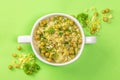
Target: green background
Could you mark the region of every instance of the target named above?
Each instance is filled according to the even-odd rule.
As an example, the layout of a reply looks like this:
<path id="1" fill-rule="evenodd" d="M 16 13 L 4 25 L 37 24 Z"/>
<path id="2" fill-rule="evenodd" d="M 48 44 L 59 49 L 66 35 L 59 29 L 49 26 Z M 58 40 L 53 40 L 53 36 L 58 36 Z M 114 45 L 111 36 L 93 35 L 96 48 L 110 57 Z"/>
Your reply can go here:
<path id="1" fill-rule="evenodd" d="M 119 6 L 120 1 L 118 0 L 0 0 L 0 80 L 19 80 L 17 79 L 24 80 L 120 80 L 120 28 L 120 10 Z M 41 68 L 41 70 L 37 73 L 31 76 L 24 74 L 23 70 L 18 70 L 16 69 L 12 71 L 11 72 L 8 68 L 9 63 L 10 64 L 13 59 L 11 55 L 13 52 L 22 53 L 33 53 L 30 44 L 23 44 L 22 46 L 23 50 L 20 52 L 15 49 L 18 45 L 17 41 L 17 37 L 20 35 L 29 35 L 31 32 L 32 27 L 36 20 L 42 16 L 51 13 L 56 12 L 60 12 L 70 14 L 76 14 L 84 10 L 84 9 L 92 7 L 92 6 L 96 7 L 99 10 L 101 10 L 108 7 L 108 8 L 112 9 L 113 19 L 112 19 L 110 24 L 103 24 L 102 27 L 101 31 L 97 37 L 97 43 L 93 45 L 85 45 L 84 49 L 80 58 L 75 62 L 69 65 L 61 67 L 56 67 L 48 65 L 38 60 L 37 61 Z"/>

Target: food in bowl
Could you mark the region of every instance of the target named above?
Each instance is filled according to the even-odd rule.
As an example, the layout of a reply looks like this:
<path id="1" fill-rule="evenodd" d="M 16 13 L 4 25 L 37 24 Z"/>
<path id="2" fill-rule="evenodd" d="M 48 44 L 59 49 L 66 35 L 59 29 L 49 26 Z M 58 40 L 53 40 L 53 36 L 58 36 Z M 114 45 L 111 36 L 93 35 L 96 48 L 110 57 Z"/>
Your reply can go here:
<path id="1" fill-rule="evenodd" d="M 79 28 L 75 22 L 69 18 L 65 16 L 61 16 L 55 15 L 54 16 L 50 16 L 40 21 L 37 25 L 34 30 L 33 37 L 34 44 L 35 46 L 38 50 L 40 56 L 47 61 L 53 63 L 64 63 L 69 61 L 76 57 L 76 54 L 77 56 L 79 50 L 80 50 L 82 43 L 82 36 L 81 32 Z"/>

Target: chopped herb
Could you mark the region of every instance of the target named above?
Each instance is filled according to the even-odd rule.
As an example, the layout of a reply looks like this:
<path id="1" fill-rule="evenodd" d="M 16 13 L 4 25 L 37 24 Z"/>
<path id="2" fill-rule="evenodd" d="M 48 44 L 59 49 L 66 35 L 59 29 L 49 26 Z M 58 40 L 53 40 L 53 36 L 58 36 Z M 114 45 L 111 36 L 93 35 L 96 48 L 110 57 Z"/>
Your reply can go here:
<path id="1" fill-rule="evenodd" d="M 82 13 L 81 13 L 77 15 L 77 18 L 80 23 L 81 23 L 82 27 L 86 27 L 87 25 L 86 21 L 88 18 L 88 14 Z"/>
<path id="2" fill-rule="evenodd" d="M 47 27 L 47 23 L 43 25 L 43 27 Z"/>
<path id="3" fill-rule="evenodd" d="M 52 59 L 56 60 L 57 59 L 59 55 L 56 53 L 52 55 Z"/>
<path id="4" fill-rule="evenodd" d="M 64 31 L 71 32 L 71 30 L 67 29 Z"/>
<path id="5" fill-rule="evenodd" d="M 59 27 L 59 30 L 62 31 L 62 29 L 63 28 Z"/>
<path id="6" fill-rule="evenodd" d="M 67 41 L 64 42 L 65 45 L 70 43 Z"/>
<path id="7" fill-rule="evenodd" d="M 61 37 L 63 34 L 63 32 L 60 31 L 59 34 Z"/>
<path id="8" fill-rule="evenodd" d="M 25 73 L 29 75 L 35 73 L 33 72 L 37 72 L 40 68 L 40 66 L 36 64 L 32 64 L 26 63 L 25 65 L 24 63 L 23 69 Z"/>
<path id="9" fill-rule="evenodd" d="M 39 37 L 42 38 L 44 37 L 43 34 L 39 34 Z"/>
<path id="10" fill-rule="evenodd" d="M 51 52 L 52 50 L 52 48 L 46 48 L 46 52 Z"/>
<path id="11" fill-rule="evenodd" d="M 54 28 L 50 28 L 46 31 L 50 34 L 54 34 L 55 32 Z"/>

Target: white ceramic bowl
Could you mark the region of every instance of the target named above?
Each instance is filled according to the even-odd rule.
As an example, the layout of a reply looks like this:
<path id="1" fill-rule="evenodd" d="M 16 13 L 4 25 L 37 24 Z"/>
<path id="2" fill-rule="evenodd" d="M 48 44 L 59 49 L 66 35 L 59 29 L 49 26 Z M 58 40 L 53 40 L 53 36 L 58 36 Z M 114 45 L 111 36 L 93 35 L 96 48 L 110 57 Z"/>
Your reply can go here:
<path id="1" fill-rule="evenodd" d="M 85 37 L 82 27 L 76 18 L 73 17 L 67 14 L 61 13 L 51 13 L 53 14 L 49 14 L 42 17 L 37 20 L 34 25 L 32 29 L 31 35 L 21 36 L 18 37 L 18 42 L 21 43 L 31 43 L 32 49 L 37 58 L 41 61 L 47 64 L 57 66 L 61 66 L 69 64 L 75 62 L 80 56 L 83 50 L 85 43 L 91 44 L 92 43 L 96 43 L 96 37 L 93 36 L 89 37 Z M 39 23 L 40 21 L 49 17 L 51 16 L 64 16 L 74 21 L 79 28 L 81 32 L 82 36 L 82 44 L 80 49 L 78 53 L 75 58 L 67 62 L 63 63 L 55 63 L 49 62 L 41 57 L 39 54 L 39 53 L 36 49 L 33 42 L 33 33 L 36 27 Z"/>

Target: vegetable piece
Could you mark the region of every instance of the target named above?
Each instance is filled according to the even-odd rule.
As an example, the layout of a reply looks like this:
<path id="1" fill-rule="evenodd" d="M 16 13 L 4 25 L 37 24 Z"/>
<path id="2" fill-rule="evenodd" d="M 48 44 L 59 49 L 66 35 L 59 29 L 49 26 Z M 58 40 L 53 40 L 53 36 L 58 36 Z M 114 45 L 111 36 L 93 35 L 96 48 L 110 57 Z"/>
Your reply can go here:
<path id="1" fill-rule="evenodd" d="M 110 20 L 112 18 L 112 14 L 111 13 L 108 17 Z"/>
<path id="2" fill-rule="evenodd" d="M 53 26 L 56 28 L 54 29 L 59 29 L 59 26 L 57 25 Z"/>
<path id="3" fill-rule="evenodd" d="M 110 9 L 108 8 L 104 10 L 102 10 L 102 14 L 105 14 L 110 12 Z"/>
<path id="4" fill-rule="evenodd" d="M 47 59 L 48 62 L 52 62 L 52 59 L 50 58 Z"/>
<path id="5" fill-rule="evenodd" d="M 109 20 L 107 17 L 103 17 L 103 20 L 104 22 L 108 22 Z"/>
<path id="6" fill-rule="evenodd" d="M 53 16 L 49 18 L 50 21 L 54 21 L 54 17 Z"/>
<path id="7" fill-rule="evenodd" d="M 12 67 L 14 66 L 10 65 L 7 67 L 11 70 L 14 68 Z"/>
<path id="8" fill-rule="evenodd" d="M 41 50 L 41 54 L 42 52 L 44 55 L 45 51 L 46 50 Z"/>
<path id="9" fill-rule="evenodd" d="M 37 64 L 33 64 L 35 67 L 35 71 L 40 70 L 40 66 Z"/>
<path id="10" fill-rule="evenodd" d="M 51 53 L 45 53 L 45 57 L 47 57 L 48 58 L 50 54 Z"/>
<path id="11" fill-rule="evenodd" d="M 70 43 L 67 41 L 64 42 L 65 45 Z"/>
<path id="12" fill-rule="evenodd" d="M 67 30 L 65 33 L 66 37 L 67 36 L 70 34 Z"/>
<path id="13" fill-rule="evenodd" d="M 67 32 L 71 32 L 71 30 L 69 29 L 64 30 Z"/>
<path id="14" fill-rule="evenodd" d="M 75 56 L 76 55 L 70 55 L 70 57 L 72 60 Z"/>
<path id="15" fill-rule="evenodd" d="M 17 54 L 15 53 L 12 54 L 13 57 L 17 57 Z"/>
<path id="16" fill-rule="evenodd" d="M 103 15 L 104 14 L 107 12 L 104 10 L 101 11 Z"/>
<path id="17" fill-rule="evenodd" d="M 95 16 L 97 17 L 98 16 L 98 12 L 95 12 L 94 15 Z"/>
<path id="18" fill-rule="evenodd" d="M 59 55 L 56 53 L 52 55 L 52 59 L 55 60 L 57 59 Z"/>
<path id="19" fill-rule="evenodd" d="M 47 20 L 42 20 L 44 21 L 41 21 L 39 25 L 42 27 L 46 27 L 47 25 Z"/>
<path id="20" fill-rule="evenodd" d="M 59 34 L 61 37 L 63 34 L 63 32 L 60 31 Z"/>
<path id="21" fill-rule="evenodd" d="M 97 29 L 97 27 L 96 26 L 92 26 L 91 29 L 91 31 L 96 31 Z"/>
<path id="22" fill-rule="evenodd" d="M 78 43 L 81 44 L 82 42 L 81 38 L 80 40 L 79 38 Z"/>
<path id="23" fill-rule="evenodd" d="M 16 48 L 20 51 L 22 49 L 21 46 L 19 46 Z"/>
<path id="24" fill-rule="evenodd" d="M 35 37 L 36 40 L 40 40 L 40 36 L 38 35 L 36 36 Z"/>
<path id="25" fill-rule="evenodd" d="M 70 50 L 70 54 L 74 54 L 74 48 L 72 47 L 71 46 L 69 52 Z"/>
<path id="26" fill-rule="evenodd" d="M 33 74 L 33 73 L 38 71 L 40 68 L 41 67 L 37 64 L 32 64 L 26 63 L 25 65 L 24 63 L 23 69 L 25 73 L 29 75 Z"/>
<path id="27" fill-rule="evenodd" d="M 15 66 L 14 64 L 15 68 L 20 68 L 20 64 L 15 64 Z"/>
<path id="28" fill-rule="evenodd" d="M 87 22 L 88 16 L 88 15 L 89 14 L 81 13 L 77 15 L 77 18 L 80 23 L 81 23 L 82 27 L 86 27 L 87 25 L 86 20 Z"/>
<path id="29" fill-rule="evenodd" d="M 59 16 L 59 20 L 62 21 L 62 16 Z"/>
<path id="30" fill-rule="evenodd" d="M 72 21 L 70 21 L 70 25 L 72 25 L 73 27 L 74 23 L 73 21 Z"/>
<path id="31" fill-rule="evenodd" d="M 43 48 L 44 45 L 45 47 L 45 43 L 43 42 L 42 41 L 39 45 L 40 48 Z"/>
<path id="32" fill-rule="evenodd" d="M 44 38 L 43 34 L 41 34 L 43 33 L 39 34 L 39 38 Z"/>
<path id="33" fill-rule="evenodd" d="M 106 11 L 104 12 L 109 13 L 110 11 L 110 9 L 108 8 L 104 10 Z"/>
<path id="34" fill-rule="evenodd" d="M 38 30 L 37 29 L 36 34 L 40 35 L 42 33 L 40 32 L 42 31 Z"/>
<path id="35" fill-rule="evenodd" d="M 61 29 L 66 30 L 67 28 L 67 26 L 63 26 L 63 28 Z"/>
<path id="36" fill-rule="evenodd" d="M 91 34 L 95 34 L 95 31 L 90 31 Z"/>
<path id="37" fill-rule="evenodd" d="M 50 27 L 52 28 L 50 28 L 46 31 L 50 34 L 54 34 L 55 32 L 54 28 Z"/>
<path id="38" fill-rule="evenodd" d="M 24 63 L 23 69 L 26 74 L 32 74 L 28 71 L 30 66 L 30 65 L 26 63 L 25 65 Z"/>

